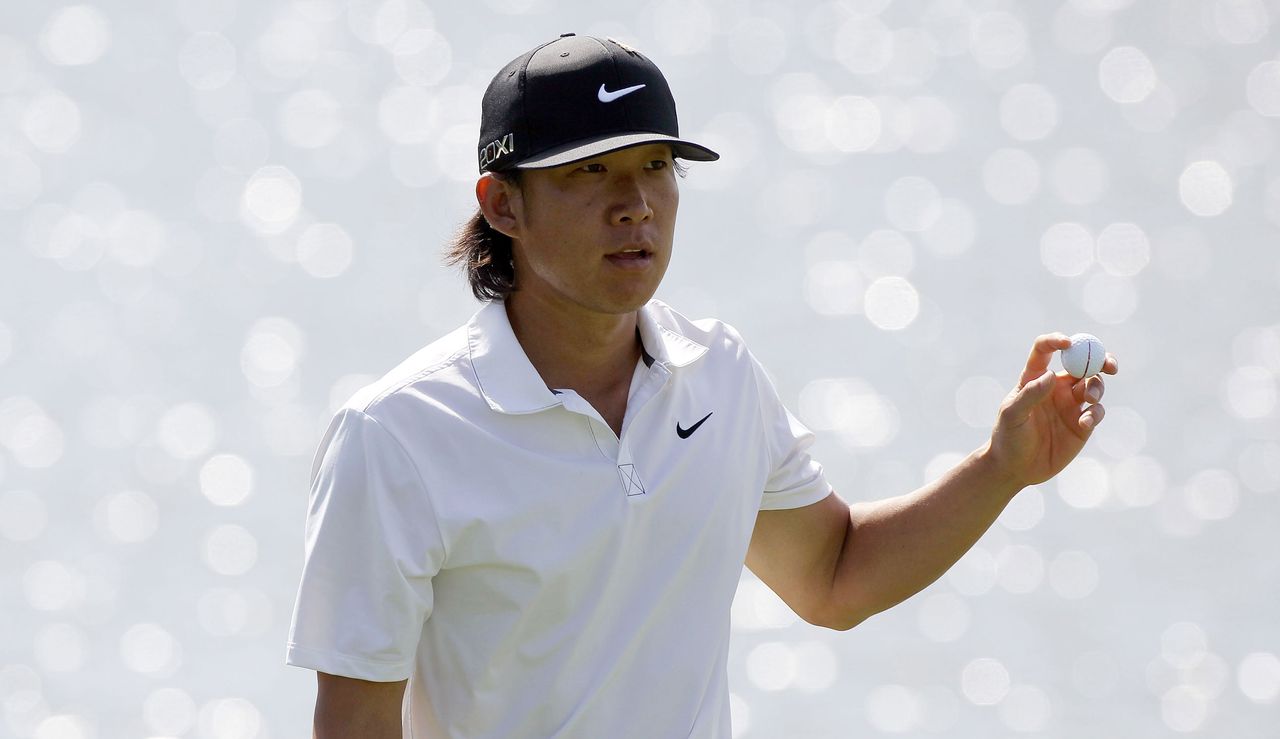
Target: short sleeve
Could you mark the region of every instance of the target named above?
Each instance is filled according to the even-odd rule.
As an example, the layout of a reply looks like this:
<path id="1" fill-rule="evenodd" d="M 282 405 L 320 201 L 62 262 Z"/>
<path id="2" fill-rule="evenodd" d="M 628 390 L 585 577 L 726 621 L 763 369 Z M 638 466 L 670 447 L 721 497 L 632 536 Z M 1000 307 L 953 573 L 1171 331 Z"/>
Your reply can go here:
<path id="1" fill-rule="evenodd" d="M 423 625 L 433 610 L 432 579 L 444 563 L 444 547 L 432 506 L 417 470 L 399 442 L 370 415 L 345 407 L 334 416 L 314 458 L 305 535 L 304 563 L 289 634 L 285 663 L 323 672 L 372 681 L 396 681 L 410 677 Z"/>
<path id="2" fill-rule="evenodd" d="M 819 463 L 810 457 L 808 450 L 814 439 L 813 433 L 798 420 L 783 404 L 773 383 L 758 360 L 748 353 L 756 381 L 765 437 L 771 463 L 771 468 L 760 506 L 761 511 L 798 508 L 824 500 L 832 490 Z"/>

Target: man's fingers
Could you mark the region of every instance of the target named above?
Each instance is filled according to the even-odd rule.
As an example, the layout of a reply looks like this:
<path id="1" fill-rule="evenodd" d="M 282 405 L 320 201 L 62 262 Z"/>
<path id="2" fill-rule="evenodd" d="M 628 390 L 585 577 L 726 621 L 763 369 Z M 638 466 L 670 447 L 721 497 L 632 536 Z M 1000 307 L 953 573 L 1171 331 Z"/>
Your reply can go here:
<path id="1" fill-rule="evenodd" d="M 1114 356 L 1110 352 L 1106 352 L 1103 366 L 1101 370 L 1104 373 L 1113 375 L 1118 373 L 1118 362 Z"/>
<path id="2" fill-rule="evenodd" d="M 1046 397 L 1052 389 L 1056 379 L 1055 373 L 1046 371 L 1041 375 L 1024 384 L 1017 392 L 1013 401 L 1002 412 L 1015 427 L 1029 414 L 1031 408 Z"/>
<path id="3" fill-rule="evenodd" d="M 1019 381 L 1019 388 L 1043 375 L 1048 368 L 1054 352 L 1070 347 L 1070 337 L 1060 332 L 1053 332 L 1037 337 L 1034 343 L 1025 367 Z"/>
<path id="4" fill-rule="evenodd" d="M 1101 400 L 1105 391 L 1105 382 L 1101 376 L 1096 375 L 1077 382 L 1072 386 L 1072 394 L 1077 403 L 1095 403 Z"/>
<path id="5" fill-rule="evenodd" d="M 1087 434 L 1100 423 L 1105 415 L 1105 408 L 1100 404 L 1095 404 L 1089 406 L 1080 416 L 1079 423 L 1081 430 Z"/>

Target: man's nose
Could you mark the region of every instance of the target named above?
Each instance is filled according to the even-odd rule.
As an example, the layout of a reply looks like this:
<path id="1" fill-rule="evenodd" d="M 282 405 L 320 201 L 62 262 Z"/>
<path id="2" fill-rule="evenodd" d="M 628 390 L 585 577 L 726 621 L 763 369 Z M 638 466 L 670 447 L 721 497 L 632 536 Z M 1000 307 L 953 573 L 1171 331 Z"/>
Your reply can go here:
<path id="1" fill-rule="evenodd" d="M 611 219 L 615 225 L 622 225 L 642 222 L 650 219 L 654 215 L 649 203 L 649 198 L 642 183 L 635 177 L 623 177 L 617 182 L 615 196 L 617 198 Z"/>

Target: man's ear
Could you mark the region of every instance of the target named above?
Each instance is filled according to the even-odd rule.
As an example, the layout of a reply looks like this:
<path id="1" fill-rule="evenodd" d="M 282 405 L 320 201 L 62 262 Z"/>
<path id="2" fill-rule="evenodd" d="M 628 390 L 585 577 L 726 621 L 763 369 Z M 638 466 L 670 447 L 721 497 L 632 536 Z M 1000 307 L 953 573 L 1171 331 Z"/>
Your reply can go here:
<path id="1" fill-rule="evenodd" d="M 475 193 L 479 207 L 491 228 L 511 238 L 517 237 L 523 203 L 520 190 L 511 182 L 503 180 L 486 173 L 477 180 Z"/>

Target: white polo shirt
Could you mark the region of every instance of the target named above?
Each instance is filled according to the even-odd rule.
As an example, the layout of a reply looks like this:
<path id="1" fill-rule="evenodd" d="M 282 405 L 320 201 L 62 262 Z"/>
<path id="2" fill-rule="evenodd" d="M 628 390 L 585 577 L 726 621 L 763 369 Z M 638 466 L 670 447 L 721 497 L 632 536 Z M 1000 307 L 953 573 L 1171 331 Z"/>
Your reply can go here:
<path id="1" fill-rule="evenodd" d="M 403 735 L 418 738 L 598 737 L 647 739 L 730 738 L 727 665 L 731 607 L 758 510 L 801 507 L 820 501 L 831 492 L 820 465 L 806 454 L 813 437 L 782 405 L 771 382 L 733 328 L 714 320 L 692 322 L 655 300 L 640 311 L 638 324 L 647 360 L 638 364 L 620 439 L 579 394 L 548 389 L 515 339 L 502 302 L 489 302 L 464 326 L 419 351 L 378 381 L 360 390 L 336 413 L 313 462 L 303 572 L 289 636 L 286 663 L 338 675 L 376 681 L 408 680 Z"/>

